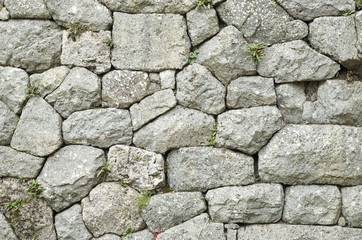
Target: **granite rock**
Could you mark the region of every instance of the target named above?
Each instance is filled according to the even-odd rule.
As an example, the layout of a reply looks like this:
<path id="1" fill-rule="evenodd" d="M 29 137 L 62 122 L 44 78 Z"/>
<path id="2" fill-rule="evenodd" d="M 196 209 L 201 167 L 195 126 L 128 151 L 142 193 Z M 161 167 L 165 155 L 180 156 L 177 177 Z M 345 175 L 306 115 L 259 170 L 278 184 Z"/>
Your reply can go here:
<path id="1" fill-rule="evenodd" d="M 288 123 L 302 123 L 303 106 L 306 100 L 305 87 L 304 83 L 295 82 L 297 83 L 290 83 L 280 84 L 276 86 L 275 91 L 276 89 L 277 103 L 278 107 L 282 114 L 284 119 Z"/>
<path id="2" fill-rule="evenodd" d="M 16 114 L 9 109 L 6 105 L 6 104 L 1 101 L 0 102 L 0 145 L 9 145 L 11 141 L 12 136 L 17 124 L 18 118 Z"/>
<path id="3" fill-rule="evenodd" d="M 0 213 L 0 237 L 1 239 L 12 240 L 18 240 L 17 236 L 14 233 L 10 225 L 7 221 L 4 215 Z"/>
<path id="4" fill-rule="evenodd" d="M 341 189 L 342 195 L 342 213 L 348 223 L 351 227 L 362 227 L 362 185 L 358 185 L 358 186 L 349 187 L 345 187 Z"/>
<path id="5" fill-rule="evenodd" d="M 51 17 L 46 5 L 44 1 L 42 0 L 5 0 L 4 3 L 5 7 L 6 7 L 10 14 L 11 18 L 25 18 L 46 19 L 50 19 Z"/>
<path id="6" fill-rule="evenodd" d="M 175 87 L 175 70 L 166 70 L 159 73 L 161 84 L 161 89 L 174 89 Z"/>
<path id="7" fill-rule="evenodd" d="M 5 7 L 1 7 L 0 5 L 0 19 L 1 21 L 5 21 L 9 20 L 10 16 L 10 14 Z"/>

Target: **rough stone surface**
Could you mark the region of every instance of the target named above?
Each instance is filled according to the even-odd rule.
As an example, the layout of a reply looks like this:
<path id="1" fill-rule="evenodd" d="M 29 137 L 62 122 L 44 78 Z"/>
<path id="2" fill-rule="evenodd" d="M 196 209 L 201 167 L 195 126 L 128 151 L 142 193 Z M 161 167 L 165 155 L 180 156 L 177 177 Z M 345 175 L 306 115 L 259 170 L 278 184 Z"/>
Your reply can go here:
<path id="1" fill-rule="evenodd" d="M 103 161 L 105 158 L 103 150 L 87 146 L 72 145 L 64 147 L 48 158 L 39 176 L 38 176 L 37 181 L 41 183 L 44 189 L 43 193 L 44 197 L 54 210 L 58 212 L 70 206 L 74 203 L 80 201 L 83 197 L 87 196 L 89 192 L 99 179 L 96 178 L 96 173 L 102 165 Z"/>
<path id="2" fill-rule="evenodd" d="M 122 240 L 120 236 L 113 234 L 106 234 L 102 236 L 97 238 L 93 238 L 90 240 Z"/>
<path id="3" fill-rule="evenodd" d="M 270 0 L 256 0 L 252 1 L 246 0 L 229 0 L 217 6 L 217 11 L 221 19 L 229 25 L 233 25 L 237 27 L 248 41 L 249 42 L 263 42 L 268 44 L 272 44 L 281 42 L 285 42 L 304 38 L 308 33 L 308 26 L 303 22 L 299 20 L 295 20 L 282 8 Z"/>
<path id="4" fill-rule="evenodd" d="M 161 89 L 174 89 L 175 87 L 175 70 L 166 70 L 159 73 L 161 84 Z"/>
<path id="5" fill-rule="evenodd" d="M 276 44 L 268 48 L 264 49 L 264 57 L 258 65 L 257 71 L 261 76 L 268 77 L 274 77 L 276 83 L 303 81 L 319 81 L 331 78 L 340 70 L 340 66 L 338 64 L 327 57 L 317 52 L 311 48 L 302 40 L 298 40 L 280 44 Z"/>
<path id="6" fill-rule="evenodd" d="M 46 156 L 56 151 L 63 143 L 61 130 L 62 120 L 60 116 L 44 99 L 37 97 L 32 97 L 25 106 L 11 141 L 11 147 L 17 150 L 26 152 L 38 156 Z"/>
<path id="7" fill-rule="evenodd" d="M 11 141 L 12 136 L 17 124 L 18 118 L 15 113 L 10 110 L 6 105 L 6 104 L 1 101 L 0 102 L 0 145 L 9 145 Z"/>
<path id="8" fill-rule="evenodd" d="M 130 115 L 128 110 L 125 110 L 110 108 L 104 109 L 91 109 L 73 113 L 63 123 L 63 135 L 65 143 L 70 144 L 79 144 L 90 145 L 102 148 L 107 148 L 115 144 L 124 144 L 129 145 L 132 141 L 132 132 Z"/>
<path id="9" fill-rule="evenodd" d="M 362 11 L 358 11 L 355 16 L 355 21 L 357 33 L 357 43 L 356 43 L 358 51 L 359 51 L 359 56 L 361 60 L 362 58 Z M 359 69 L 357 65 L 357 69 L 359 70 L 359 73 L 361 76 L 362 70 L 359 64 Z"/>
<path id="10" fill-rule="evenodd" d="M 56 0 L 45 0 L 47 6 L 53 18 L 56 22 L 62 26 L 66 27 L 72 24 L 78 24 L 82 25 L 87 26 L 94 31 L 107 30 L 111 26 L 112 22 L 112 15 L 110 11 L 96 0 L 64 0 L 60 1 Z"/>
<path id="11" fill-rule="evenodd" d="M 111 69 L 110 54 L 110 47 L 107 43 L 107 41 L 111 41 L 111 31 L 101 31 L 97 33 L 93 32 L 87 31 L 83 33 L 77 38 L 73 39 L 68 31 L 63 31 L 63 41 L 61 59 L 61 64 L 66 65 L 84 67 L 88 68 L 93 71 L 97 74 L 101 74 L 107 72 Z"/>
<path id="12" fill-rule="evenodd" d="M 186 21 L 181 15 L 171 14 L 130 14 L 115 12 L 114 15 L 113 35 L 112 64 L 116 69 L 122 69 L 148 71 L 160 71 L 170 69 L 181 69 L 187 63 L 190 46 L 190 41 L 187 35 L 186 28 Z"/>
<path id="13" fill-rule="evenodd" d="M 9 13 L 5 7 L 1 7 L 0 5 L 0 19 L 1 21 L 5 21 L 9 19 L 10 18 L 10 14 Z"/>
<path id="14" fill-rule="evenodd" d="M 257 76 L 252 76 L 250 77 L 241 77 L 233 81 L 228 85 L 227 90 L 227 104 L 228 108 L 246 108 L 267 105 L 276 105 L 276 97 L 274 87 L 274 82 L 272 78 L 265 78 Z"/>
<path id="15" fill-rule="evenodd" d="M 226 239 L 229 240 L 237 240 L 237 232 L 239 231 L 231 229 L 227 229 Z"/>
<path id="16" fill-rule="evenodd" d="M 133 147 L 118 145 L 110 147 L 108 155 L 108 161 L 111 168 L 110 172 L 107 176 L 107 181 L 116 181 L 121 180 L 125 184 L 137 189 L 138 188 L 152 190 L 161 187 L 165 185 L 164 160 L 162 155 L 151 152 L 141 149 Z"/>
<path id="17" fill-rule="evenodd" d="M 247 58 L 248 54 L 245 50 L 249 47 L 241 32 L 232 26 L 227 26 L 220 31 L 219 34 L 203 44 L 199 48 L 199 53 L 195 61 L 205 66 L 224 84 L 229 84 L 229 82 L 243 75 L 253 75 L 256 73 L 255 64 L 251 58 Z"/>
<path id="18" fill-rule="evenodd" d="M 176 192 L 174 193 L 169 193 L 158 195 L 153 196 L 142 211 L 141 215 L 148 227 L 152 232 L 158 232 L 158 223 L 162 228 L 162 232 L 170 228 L 188 220 L 200 214 L 206 210 L 206 205 L 203 196 L 201 192 Z"/>
<path id="19" fill-rule="evenodd" d="M 62 117 L 66 118 L 72 113 L 76 111 L 84 110 L 94 106 L 100 105 L 101 101 L 101 95 L 100 97 L 101 87 L 101 83 L 99 77 L 85 68 L 76 67 L 72 69 L 64 80 L 58 88 L 46 97 L 46 99 L 62 116 Z"/>
<path id="20" fill-rule="evenodd" d="M 5 6 L 9 12 L 11 16 L 11 18 L 27 18 L 46 19 L 50 19 L 51 17 L 49 12 L 43 0 L 5 0 L 4 3 Z"/>
<path id="21" fill-rule="evenodd" d="M 302 186 L 295 186 L 287 187 L 285 195 L 285 204 L 283 214 L 283 221 L 292 224 L 307 224 L 330 225 L 336 224 L 338 220 L 341 209 L 341 195 L 337 186 L 319 185 L 314 185 L 306 186 L 300 185 Z"/>
<path id="22" fill-rule="evenodd" d="M 82 200 L 83 215 L 83 219 L 90 232 L 96 237 L 98 237 L 106 233 L 114 233 L 120 235 L 122 235 L 128 227 L 132 226 L 135 232 L 142 229 L 146 226 L 145 225 L 138 211 L 136 199 L 137 195 L 136 191 L 128 187 L 123 187 L 116 183 L 101 183 L 91 191 L 88 196 Z"/>
<path id="23" fill-rule="evenodd" d="M 182 147 L 195 146 L 200 146 L 205 142 L 212 133 L 212 129 L 215 123 L 215 119 L 211 116 L 193 109 L 189 109 L 179 106 L 176 107 L 145 126 L 139 130 L 134 134 L 133 143 L 138 147 L 144 148 L 148 150 L 160 153 L 164 153 L 168 150 Z"/>
<path id="24" fill-rule="evenodd" d="M 196 109 L 209 114 L 219 114 L 225 110 L 225 96 L 226 92 L 225 88 L 222 83 L 211 74 L 204 66 L 195 63 L 188 66 L 176 75 L 177 89 L 176 97 L 179 104 L 183 106 Z"/>
<path id="25" fill-rule="evenodd" d="M 210 222 L 209 216 L 205 213 L 202 214 L 187 221 L 174 227 L 167 230 L 159 235 L 158 234 L 157 240 L 168 240 L 172 239 L 177 240 L 181 240 L 185 239 L 192 240 L 206 239 L 215 240 L 225 240 L 223 224 L 221 223 L 216 223 Z"/>
<path id="26" fill-rule="evenodd" d="M 350 185 L 362 184 L 362 178 L 361 145 L 362 129 L 354 127 L 331 125 L 287 125 L 272 138 L 268 145 L 259 152 L 259 174 L 262 181 L 271 182 L 276 182 L 293 185 L 298 184 L 327 184 Z"/>
<path id="27" fill-rule="evenodd" d="M 82 219 L 82 210 L 80 204 L 75 204 L 70 208 L 60 213 L 55 216 L 55 226 L 57 234 L 59 240 L 88 240 L 93 237 L 86 228 Z"/>
<path id="28" fill-rule="evenodd" d="M 281 129 L 284 125 L 281 113 L 276 107 L 268 106 L 258 107 L 235 110 L 228 111 L 219 115 L 217 120 L 218 124 L 218 129 L 216 137 L 216 144 L 219 146 L 237 150 L 250 154 L 254 154 L 260 150 L 265 145 L 275 132 Z"/>
<path id="29" fill-rule="evenodd" d="M 126 70 L 122 71 L 116 70 L 106 74 L 102 79 L 102 106 L 105 107 L 128 108 L 132 104 L 141 100 L 146 96 L 154 93 L 160 89 L 160 81 L 152 81 L 149 78 L 147 73 L 136 71 L 128 71 Z"/>
<path id="30" fill-rule="evenodd" d="M 4 146 L 0 146 L 0 177 L 15 177 L 15 178 L 20 176 L 24 178 L 35 178 L 38 174 L 44 162 L 44 158 L 35 157 L 35 156 L 14 150 L 12 148 Z"/>
<path id="31" fill-rule="evenodd" d="M 18 240 L 18 239 L 14 233 L 10 225 L 6 220 L 4 215 L 0 213 L 0 239 L 13 240 Z"/>
<path id="32" fill-rule="evenodd" d="M 341 193 L 342 191 L 342 213 L 349 225 L 355 227 L 362 227 L 362 185 L 358 185 L 360 186 L 348 187 L 342 188 Z"/>
<path id="33" fill-rule="evenodd" d="M 175 106 L 177 102 L 173 92 L 170 88 L 165 90 L 159 91 L 150 96 L 145 98 L 139 103 L 133 104 L 130 108 L 130 112 L 132 120 L 133 130 L 137 130 L 150 121 L 164 113 Z"/>
<path id="34" fill-rule="evenodd" d="M 278 107 L 282 114 L 284 119 L 288 123 L 298 123 L 302 122 L 303 104 L 306 102 L 305 87 L 304 83 L 300 83 L 288 83 L 277 85 L 275 89 L 277 97 L 277 103 Z"/>
<path id="35" fill-rule="evenodd" d="M 199 9 L 195 9 L 187 13 L 186 15 L 188 30 L 191 40 L 192 45 L 195 46 L 201 43 L 205 40 L 213 36 L 219 32 L 218 18 L 214 9 L 205 9 L 201 8 Z"/>
<path id="36" fill-rule="evenodd" d="M 26 100 L 26 90 L 28 85 L 29 79 L 27 73 L 23 70 L 18 68 L 6 67 L 0 67 L 0 100 L 4 102 L 8 107 L 12 111 L 18 114 L 21 110 Z M 0 24 L 1 26 L 1 21 Z"/>
<path id="37" fill-rule="evenodd" d="M 168 155 L 167 162 L 169 167 L 168 172 L 168 179 L 171 188 L 177 191 L 203 191 L 217 187 L 235 185 L 245 185 L 254 183 L 254 169 L 253 167 L 254 161 L 252 157 L 226 149 L 213 148 L 212 150 L 206 147 L 193 147 L 191 148 L 183 148 L 171 151 Z"/>
<path id="38" fill-rule="evenodd" d="M 22 68 L 29 72 L 40 72 L 60 64 L 61 42 L 61 31 L 56 23 L 50 21 L 34 20 L 11 20 L 7 21 L 0 21 L 0 52 L 2 53 L 0 56 L 0 65 L 8 65 Z"/>
<path id="39" fill-rule="evenodd" d="M 284 194 L 282 185 L 276 184 L 256 184 L 252 185 L 239 187 L 226 187 L 210 190 L 207 193 L 205 197 L 208 202 L 209 208 L 209 213 L 213 221 L 227 223 L 231 222 L 236 223 L 271 223 L 279 221 L 282 215 L 284 200 Z"/>
<path id="40" fill-rule="evenodd" d="M 136 232 L 131 235 L 132 236 L 127 237 L 123 237 L 123 239 L 121 240 L 153 240 L 155 239 L 153 235 L 150 231 L 146 229 L 146 230 Z M 106 240 L 105 238 L 104 240 Z"/>

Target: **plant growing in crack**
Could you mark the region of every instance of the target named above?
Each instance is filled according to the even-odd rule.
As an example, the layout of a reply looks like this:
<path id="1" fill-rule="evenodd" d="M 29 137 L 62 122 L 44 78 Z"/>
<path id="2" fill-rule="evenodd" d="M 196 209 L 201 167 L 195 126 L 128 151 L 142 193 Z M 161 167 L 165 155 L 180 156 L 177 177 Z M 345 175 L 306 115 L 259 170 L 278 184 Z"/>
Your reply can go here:
<path id="1" fill-rule="evenodd" d="M 69 37 L 71 37 L 73 41 L 76 41 L 81 35 L 83 33 L 90 30 L 89 27 L 82 25 L 73 23 L 66 27 L 68 32 L 69 32 Z"/>
<path id="2" fill-rule="evenodd" d="M 206 8 L 211 9 L 212 4 L 212 0 L 198 0 L 193 3 L 196 5 L 196 9 L 198 9 L 202 7 Z"/>
<path id="3" fill-rule="evenodd" d="M 196 50 L 192 52 L 190 52 L 189 57 L 189 61 L 188 59 L 189 64 L 193 64 L 195 61 L 199 53 L 199 52 L 200 51 Z"/>
<path id="4" fill-rule="evenodd" d="M 111 171 L 111 167 L 108 162 L 107 162 L 104 158 L 103 163 L 99 170 L 97 171 L 96 176 L 99 180 L 100 179 L 103 177 L 103 180 L 104 182 L 107 176 Z"/>
<path id="5" fill-rule="evenodd" d="M 134 231 L 134 227 L 130 228 L 129 226 L 123 233 L 122 236 L 126 238 L 131 237 Z"/>
<path id="6" fill-rule="evenodd" d="M 254 60 L 255 64 L 258 64 L 261 60 L 263 56 L 263 51 L 266 47 L 263 41 L 255 44 L 248 44 L 248 49 L 244 50 L 250 54 L 246 57 L 248 58 L 252 58 Z"/>
<path id="7" fill-rule="evenodd" d="M 355 0 L 355 4 L 357 9 L 358 10 L 362 9 L 362 0 Z"/>
<path id="8" fill-rule="evenodd" d="M 216 144 L 216 136 L 218 128 L 218 124 L 215 124 L 212 130 L 213 133 L 212 134 L 209 138 L 209 140 L 203 145 L 206 146 L 210 147 L 210 149 L 214 149 L 213 148 Z"/>
<path id="9" fill-rule="evenodd" d="M 27 86 L 26 93 L 25 91 L 27 98 L 29 98 L 39 96 L 40 94 L 35 87 L 33 87 L 29 86 L 28 88 Z"/>
<path id="10" fill-rule="evenodd" d="M 22 205 L 23 204 L 23 200 L 19 199 L 18 200 L 12 201 L 4 204 L 6 208 L 7 211 L 15 212 L 15 211 L 19 210 L 19 209 Z"/>
<path id="11" fill-rule="evenodd" d="M 113 42 L 111 38 L 108 38 L 102 42 L 104 43 L 111 48 L 113 47 Z"/>
<path id="12" fill-rule="evenodd" d="M 150 199 L 152 195 L 151 194 L 147 189 L 141 188 L 137 194 L 136 199 L 139 212 L 141 212 L 143 210 L 147 203 Z"/>
<path id="13" fill-rule="evenodd" d="M 32 196 L 36 198 L 43 198 L 42 191 L 43 193 L 43 188 L 40 186 L 41 184 L 35 181 L 37 180 L 33 179 L 29 181 L 29 183 L 25 190 L 27 192 Z"/>
<path id="14" fill-rule="evenodd" d="M 352 14 L 355 13 L 355 10 L 352 10 L 349 9 L 345 10 L 342 14 L 342 16 L 347 16 Z"/>

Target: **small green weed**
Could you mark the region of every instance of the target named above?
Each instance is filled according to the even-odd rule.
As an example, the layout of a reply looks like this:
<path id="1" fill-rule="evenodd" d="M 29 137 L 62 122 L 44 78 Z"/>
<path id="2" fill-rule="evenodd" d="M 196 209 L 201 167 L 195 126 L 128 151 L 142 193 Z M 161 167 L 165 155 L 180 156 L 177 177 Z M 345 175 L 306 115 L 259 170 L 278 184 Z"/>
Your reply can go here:
<path id="1" fill-rule="evenodd" d="M 193 51 L 195 52 L 190 52 L 189 57 L 189 61 L 188 59 L 189 64 L 193 64 L 195 61 L 199 53 L 199 51 L 197 50 Z"/>
<path id="2" fill-rule="evenodd" d="M 273 0 L 277 5 L 281 5 L 280 4 L 279 0 Z"/>
<path id="3" fill-rule="evenodd" d="M 28 181 L 28 179 L 24 178 L 20 176 L 19 175 L 18 180 L 23 183 L 24 183 Z"/>
<path id="4" fill-rule="evenodd" d="M 209 138 L 209 140 L 203 145 L 210 147 L 210 149 L 214 149 L 213 148 L 216 144 L 216 140 L 215 140 L 218 128 L 218 124 L 215 124 L 212 130 L 213 133 L 212 134 Z"/>
<path id="5" fill-rule="evenodd" d="M 141 212 L 146 205 L 148 201 L 149 201 L 151 197 L 151 193 L 146 189 L 141 188 L 137 194 L 136 200 L 137 202 L 139 212 Z"/>
<path id="6" fill-rule="evenodd" d="M 355 4 L 357 9 L 359 10 L 362 9 L 362 0 L 355 0 Z"/>
<path id="7" fill-rule="evenodd" d="M 120 180 L 116 182 L 118 184 L 123 187 L 126 187 L 128 185 L 122 180 Z"/>
<path id="8" fill-rule="evenodd" d="M 104 181 L 106 177 L 111 171 L 111 167 L 108 162 L 107 162 L 104 158 L 103 163 L 99 170 L 97 171 L 96 176 L 96 177 L 100 179 L 103 175 Z"/>
<path id="9" fill-rule="evenodd" d="M 39 93 L 35 87 L 33 87 L 29 86 L 28 88 L 27 86 L 26 92 L 27 98 L 36 97 L 34 96 L 39 96 Z"/>
<path id="10" fill-rule="evenodd" d="M 111 49 L 113 47 L 113 43 L 112 39 L 108 38 L 109 39 L 106 39 L 103 43 L 107 44 Z"/>
<path id="11" fill-rule="evenodd" d="M 43 198 L 42 191 L 43 193 L 43 188 L 40 186 L 41 184 L 37 182 L 35 181 L 37 180 L 32 179 L 26 188 L 26 190 L 25 191 L 29 193 L 32 196 L 38 198 Z"/>
<path id="12" fill-rule="evenodd" d="M 347 16 L 352 14 L 355 13 L 355 10 L 350 10 L 349 9 L 345 10 L 342 14 L 343 16 Z"/>
<path id="13" fill-rule="evenodd" d="M 134 231 L 134 227 L 130 228 L 129 226 L 122 235 L 122 236 L 127 238 L 132 236 L 132 235 Z"/>
<path id="14" fill-rule="evenodd" d="M 208 7 L 206 8 L 211 9 L 212 4 L 212 0 L 197 0 L 193 3 L 195 4 L 197 9 L 199 9 L 201 7 Z"/>
<path id="15" fill-rule="evenodd" d="M 247 51 L 250 55 L 246 57 L 248 58 L 252 58 L 256 64 L 260 62 L 263 56 L 263 49 L 266 47 L 264 43 L 262 42 L 255 44 L 248 44 L 248 49 L 245 50 L 246 53 Z"/>
<path id="16" fill-rule="evenodd" d="M 14 212 L 18 210 L 21 206 L 23 202 L 21 199 L 18 199 L 18 200 L 6 203 L 5 204 L 6 210 Z"/>
<path id="17" fill-rule="evenodd" d="M 76 41 L 81 35 L 83 33 L 86 31 L 89 31 L 89 27 L 78 24 L 70 24 L 70 25 L 66 27 L 68 32 L 69 32 L 69 36 L 71 37 L 73 41 Z"/>

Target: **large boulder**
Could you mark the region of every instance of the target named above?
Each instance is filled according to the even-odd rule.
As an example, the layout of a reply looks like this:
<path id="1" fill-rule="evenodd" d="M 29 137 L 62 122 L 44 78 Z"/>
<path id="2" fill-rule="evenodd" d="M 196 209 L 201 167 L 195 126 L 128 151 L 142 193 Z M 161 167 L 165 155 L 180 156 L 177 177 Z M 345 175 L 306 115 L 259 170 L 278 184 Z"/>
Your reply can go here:
<path id="1" fill-rule="evenodd" d="M 358 185 L 360 186 L 346 187 L 345 187 L 341 189 L 342 195 L 342 213 L 349 225 L 349 226 L 354 227 L 362 227 L 362 185 Z"/>
<path id="2" fill-rule="evenodd" d="M 9 11 L 11 18 L 26 18 L 45 19 L 50 19 L 51 17 L 46 5 L 44 1 L 42 0 L 4 0 L 4 4 L 7 10 Z"/>
<path id="3" fill-rule="evenodd" d="M 1 101 L 0 102 L 0 145 L 9 145 L 11 141 L 12 136 L 17 124 L 18 118 L 16 114 L 9 109 L 6 105 L 6 104 Z"/>

